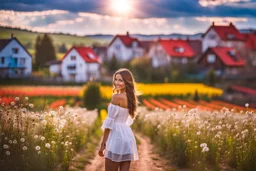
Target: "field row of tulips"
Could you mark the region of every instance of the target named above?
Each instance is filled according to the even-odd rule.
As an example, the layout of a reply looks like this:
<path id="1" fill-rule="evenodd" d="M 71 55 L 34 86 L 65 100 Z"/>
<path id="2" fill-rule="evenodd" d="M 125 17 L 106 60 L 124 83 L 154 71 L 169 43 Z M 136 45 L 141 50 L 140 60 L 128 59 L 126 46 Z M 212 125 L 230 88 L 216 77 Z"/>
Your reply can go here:
<path id="1" fill-rule="evenodd" d="M 79 86 L 65 87 L 67 86 L 3 86 L 1 87 L 0 88 L 0 96 L 17 96 L 21 97 L 25 96 L 29 97 L 36 96 L 53 96 L 57 97 L 62 96 L 78 96 L 81 90 L 81 87 Z"/>
<path id="2" fill-rule="evenodd" d="M 50 104 L 50 108 L 53 109 L 58 109 L 60 107 L 65 105 L 66 104 L 66 100 L 64 99 L 59 99 L 61 100 L 57 100 Z"/>
<path id="3" fill-rule="evenodd" d="M 68 170 L 71 160 L 75 153 L 79 151 L 84 147 L 90 136 L 95 128 L 95 124 L 98 114 L 97 110 L 89 111 L 83 108 L 75 108 L 61 107 L 57 110 L 46 110 L 39 112 L 34 110 L 34 105 L 30 103 L 27 96 L 25 100 L 15 97 L 15 103 L 8 105 L 1 105 L 0 110 L 0 170 L 17 170 L 24 171 L 22 170 L 32 171 L 36 170 L 40 171 L 51 170 Z M 25 101 L 25 103 L 21 103 L 20 101 Z"/>
<path id="4" fill-rule="evenodd" d="M 185 95 L 190 94 L 191 95 L 198 91 L 199 95 L 206 95 L 210 97 L 222 95 L 223 91 L 217 88 L 207 86 L 203 84 L 194 84 L 190 83 L 178 84 L 162 83 L 164 84 L 143 84 L 139 83 L 137 86 L 137 90 L 143 95 L 149 95 L 153 96 L 160 95 L 174 95 L 172 96 Z M 0 96 L 29 96 L 27 97 L 36 96 L 78 96 L 82 97 L 86 85 L 82 87 L 76 86 L 77 87 L 51 86 L 4 86 L 0 87 Z M 110 99 L 112 95 L 112 86 L 101 86 L 100 89 L 103 98 Z"/>
<path id="5" fill-rule="evenodd" d="M 197 171 L 214 170 L 244 170 L 242 171 L 256 170 L 256 117 L 252 113 L 248 111 L 243 115 L 235 110 L 227 108 L 223 108 L 222 110 L 200 110 L 197 108 L 186 110 L 183 106 L 176 110 L 163 110 L 159 108 L 154 108 L 154 110 L 149 110 L 145 107 L 140 107 L 138 110 L 137 120 L 134 127 L 149 137 L 166 157 L 176 164 L 181 168 L 186 167 Z M 163 99 L 161 102 L 152 100 L 145 100 L 144 103 L 147 107 L 152 108 L 157 105 L 162 107 L 164 109 L 168 104 Z M 173 105 L 174 102 L 170 102 L 169 106 Z M 209 107 L 210 108 L 215 107 L 218 105 Z"/>
<path id="6" fill-rule="evenodd" d="M 161 98 L 157 100 L 153 98 L 148 98 L 150 99 L 143 99 L 142 102 L 146 107 L 153 110 L 157 108 L 164 109 L 162 110 L 183 109 L 189 110 L 195 108 L 196 108 L 200 110 L 207 111 L 223 110 L 223 108 L 228 108 L 231 110 L 240 111 L 238 112 L 243 113 L 249 110 L 255 112 L 256 114 L 256 109 L 250 108 L 249 109 L 249 104 L 245 104 L 245 106 L 244 107 L 232 104 L 227 103 L 222 101 L 214 100 L 213 100 L 210 102 L 208 102 L 201 100 L 197 102 L 196 102 L 192 100 L 187 100 L 173 99 L 172 101 L 162 98 Z"/>

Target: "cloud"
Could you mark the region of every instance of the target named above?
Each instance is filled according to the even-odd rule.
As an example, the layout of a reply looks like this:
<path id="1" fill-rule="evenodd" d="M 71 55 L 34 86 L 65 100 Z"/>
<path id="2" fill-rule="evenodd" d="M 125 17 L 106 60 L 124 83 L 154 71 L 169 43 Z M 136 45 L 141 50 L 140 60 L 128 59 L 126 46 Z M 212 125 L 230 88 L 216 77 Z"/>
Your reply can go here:
<path id="1" fill-rule="evenodd" d="M 193 16 L 195 17 L 206 16 L 211 17 L 215 16 L 220 17 L 240 17 L 244 16 L 251 17 L 256 17 L 256 0 L 128 0 L 133 2 L 134 6 L 132 8 L 132 13 L 128 15 L 132 18 L 168 18 L 185 17 L 189 17 Z M 11 0 L 0 4 L 0 9 L 12 10 L 19 11 L 42 11 L 58 9 L 75 13 L 83 12 L 88 13 L 93 13 L 101 15 L 118 16 L 110 7 L 111 0 L 53 0 L 55 1 L 47 0 L 42 1 L 30 0 Z"/>
<path id="2" fill-rule="evenodd" d="M 224 4 L 229 4 L 241 2 L 249 2 L 252 0 L 199 0 L 199 4 L 204 7 L 211 6 L 216 6 Z"/>
<path id="3" fill-rule="evenodd" d="M 241 18 L 229 17 L 196 17 L 194 18 L 198 21 L 205 22 L 210 22 L 210 23 L 214 22 L 220 24 L 224 24 L 232 22 L 232 23 L 243 22 L 248 22 L 248 18 L 240 17 Z"/>
<path id="4" fill-rule="evenodd" d="M 240 28 L 256 27 L 256 19 L 248 17 L 227 17 L 223 18 L 219 17 L 178 17 L 162 18 L 158 17 L 140 18 L 130 18 L 96 14 L 92 13 L 80 12 L 58 11 L 54 10 L 50 11 L 18 12 L 0 10 L 0 26 L 18 27 L 34 31 L 45 32 L 51 32 L 49 33 L 57 32 L 68 33 L 80 35 L 93 34 L 124 34 L 128 31 L 132 34 L 138 33 L 143 34 L 168 34 L 172 33 L 193 34 L 205 31 L 213 21 L 221 23 L 233 22 Z"/>

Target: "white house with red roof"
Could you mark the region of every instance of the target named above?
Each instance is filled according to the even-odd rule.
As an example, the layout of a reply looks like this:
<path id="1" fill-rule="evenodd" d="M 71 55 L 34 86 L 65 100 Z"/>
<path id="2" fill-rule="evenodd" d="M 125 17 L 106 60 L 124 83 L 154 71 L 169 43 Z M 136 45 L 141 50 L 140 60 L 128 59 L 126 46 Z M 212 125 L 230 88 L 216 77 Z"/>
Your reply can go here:
<path id="1" fill-rule="evenodd" d="M 215 25 L 214 22 L 213 23 L 204 34 L 202 38 L 202 51 L 204 52 L 210 47 L 222 46 L 225 47 L 234 47 L 236 50 L 241 51 L 244 49 L 244 45 L 245 39 L 244 35 L 240 33 L 238 29 L 231 23 L 228 25 Z"/>
<path id="2" fill-rule="evenodd" d="M 112 59 L 113 55 L 114 56 L 116 57 L 118 61 L 126 61 L 130 60 L 135 57 L 139 57 L 143 56 L 144 52 L 144 47 L 143 49 L 142 45 L 138 39 L 136 38 L 131 37 L 127 31 L 127 34 L 125 35 L 116 35 L 112 40 L 109 45 L 107 49 L 107 52 L 108 60 Z"/>
<path id="3" fill-rule="evenodd" d="M 212 48 L 208 48 L 207 50 L 201 57 L 198 61 L 199 64 L 207 69 L 211 68 L 211 67 L 215 70 L 218 75 L 226 74 L 231 75 L 237 75 L 242 70 L 245 65 L 245 61 L 243 58 L 235 48 L 231 47 L 216 47 Z"/>
<path id="4" fill-rule="evenodd" d="M 12 35 L 11 39 L 0 39 L 0 78 L 7 78 L 5 77 L 12 78 L 18 78 L 30 76 L 32 72 L 32 57 L 25 47 L 21 44 L 19 40 Z"/>
<path id="5" fill-rule="evenodd" d="M 61 74 L 63 81 L 64 81 L 85 82 L 91 79 L 99 79 L 100 77 L 100 65 L 99 58 L 90 47 L 72 47 L 64 56 L 61 60 L 61 65 L 60 70 L 61 68 Z"/>
<path id="6" fill-rule="evenodd" d="M 195 56 L 195 52 L 194 51 L 187 41 L 188 40 L 177 40 L 169 39 L 167 40 L 159 39 L 151 48 L 149 52 L 149 56 L 152 60 L 152 66 L 156 68 L 161 66 L 168 65 L 171 63 L 176 63 L 185 64 L 189 62 L 192 62 Z"/>

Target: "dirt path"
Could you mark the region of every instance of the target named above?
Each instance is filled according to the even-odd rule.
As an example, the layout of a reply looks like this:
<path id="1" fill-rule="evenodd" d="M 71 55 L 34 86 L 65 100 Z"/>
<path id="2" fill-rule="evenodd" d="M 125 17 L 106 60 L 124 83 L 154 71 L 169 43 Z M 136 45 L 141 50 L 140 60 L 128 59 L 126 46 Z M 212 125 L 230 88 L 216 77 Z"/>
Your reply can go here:
<path id="1" fill-rule="evenodd" d="M 167 166 L 167 161 L 159 156 L 158 154 L 153 153 L 153 147 L 151 143 L 150 145 L 150 140 L 146 137 L 138 133 L 135 134 L 135 135 L 138 140 L 140 141 L 140 145 L 138 147 L 139 156 L 139 160 L 131 163 L 131 166 L 130 171 L 142 171 L 140 170 L 149 171 L 161 171 L 170 170 L 174 169 L 175 171 L 174 167 Z M 104 158 L 98 156 L 97 154 L 97 150 L 96 149 L 95 157 L 91 162 L 91 164 L 87 165 L 84 170 L 85 171 L 103 171 L 105 170 L 104 165 Z M 100 147 L 96 148 L 99 149 L 99 148 Z"/>

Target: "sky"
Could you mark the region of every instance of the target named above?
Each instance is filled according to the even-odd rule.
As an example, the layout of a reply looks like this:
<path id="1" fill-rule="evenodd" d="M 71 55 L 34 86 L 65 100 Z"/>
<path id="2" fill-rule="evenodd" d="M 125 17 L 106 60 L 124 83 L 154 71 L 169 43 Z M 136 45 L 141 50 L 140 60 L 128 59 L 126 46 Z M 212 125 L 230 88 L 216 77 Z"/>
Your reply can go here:
<path id="1" fill-rule="evenodd" d="M 256 0 L 7 0 L 9 1 L 0 0 L 0 26 L 18 27 L 34 31 L 51 33 L 58 32 L 81 35 L 102 34 L 124 34 L 128 31 L 132 34 L 169 34 L 174 33 L 189 34 L 204 33 L 214 21 L 216 25 L 226 25 L 232 22 L 239 29 L 246 29 L 251 28 L 256 29 Z"/>

